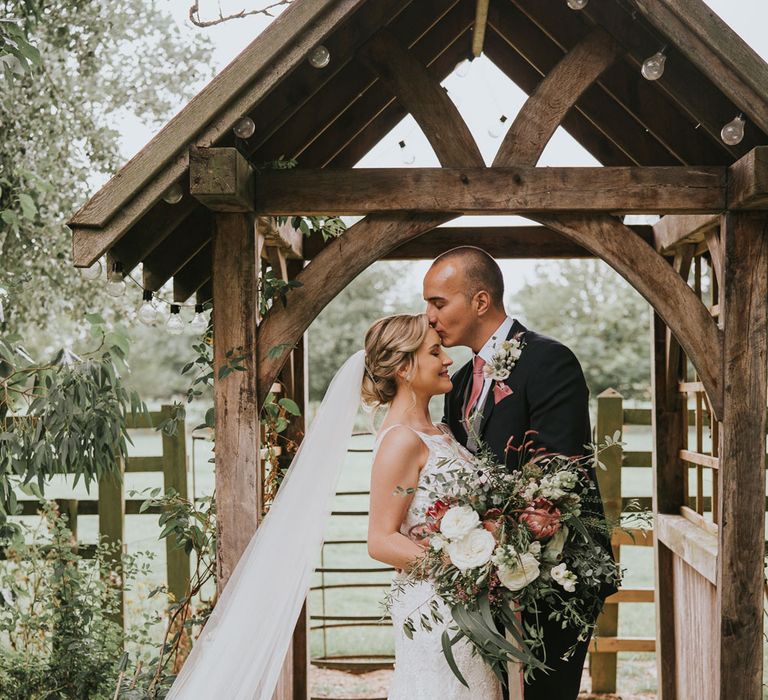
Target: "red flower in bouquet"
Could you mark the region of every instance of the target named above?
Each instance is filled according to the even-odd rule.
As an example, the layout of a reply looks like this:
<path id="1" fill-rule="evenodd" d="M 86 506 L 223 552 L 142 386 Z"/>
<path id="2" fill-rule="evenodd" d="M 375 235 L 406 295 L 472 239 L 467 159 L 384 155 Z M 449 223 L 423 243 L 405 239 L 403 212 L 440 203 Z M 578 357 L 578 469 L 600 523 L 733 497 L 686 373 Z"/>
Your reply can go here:
<path id="1" fill-rule="evenodd" d="M 495 535 L 497 530 L 501 525 L 503 521 L 503 514 L 501 510 L 497 508 L 492 508 L 487 511 L 483 517 L 482 522 L 482 527 Z"/>
<path id="2" fill-rule="evenodd" d="M 440 530 L 440 523 L 444 514 L 449 510 L 450 504 L 444 500 L 438 499 L 433 504 L 433 505 L 426 510 L 426 514 L 430 519 L 429 528 L 436 532 Z"/>
<path id="3" fill-rule="evenodd" d="M 545 498 L 537 498 L 528 506 L 524 510 L 519 517 L 519 523 L 525 523 L 535 539 L 544 539 L 552 536 L 558 532 L 561 526 L 560 518 L 561 512 L 552 502 Z"/>

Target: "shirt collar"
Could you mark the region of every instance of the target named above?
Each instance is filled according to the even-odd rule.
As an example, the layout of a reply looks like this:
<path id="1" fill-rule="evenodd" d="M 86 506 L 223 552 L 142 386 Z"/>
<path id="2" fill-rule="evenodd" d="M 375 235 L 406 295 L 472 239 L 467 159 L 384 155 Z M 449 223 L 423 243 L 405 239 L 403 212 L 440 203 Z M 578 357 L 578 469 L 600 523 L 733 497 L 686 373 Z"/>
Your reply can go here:
<path id="1" fill-rule="evenodd" d="M 496 350 L 497 344 L 506 339 L 510 332 L 514 322 L 508 315 L 503 322 L 487 341 L 477 354 L 484 360 L 487 364 L 491 362 Z"/>

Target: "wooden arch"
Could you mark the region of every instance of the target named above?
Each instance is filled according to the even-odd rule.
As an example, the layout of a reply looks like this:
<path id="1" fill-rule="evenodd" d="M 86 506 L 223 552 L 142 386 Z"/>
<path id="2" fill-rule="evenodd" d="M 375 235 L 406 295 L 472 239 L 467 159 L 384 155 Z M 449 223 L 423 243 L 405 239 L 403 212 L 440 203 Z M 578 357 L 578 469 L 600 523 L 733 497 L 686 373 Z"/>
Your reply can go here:
<path id="1" fill-rule="evenodd" d="M 716 417 L 721 415 L 720 359 L 722 355 L 722 337 L 716 323 L 699 298 L 666 260 L 617 217 L 594 215 L 559 215 L 540 214 L 529 217 L 570 239 L 602 258 L 640 292 L 666 323 L 699 372 Z M 258 342 L 258 392 L 260 405 L 293 347 L 319 313 L 347 284 L 371 264 L 404 243 L 452 219 L 453 215 L 403 212 L 392 214 L 370 214 L 323 250 L 295 278 L 302 286 L 292 291 L 288 306 L 274 305 L 260 326 Z M 529 97 L 507 133 L 494 160 L 493 167 L 535 165 L 558 126 L 583 93 L 613 64 L 622 50 L 602 29 L 596 29 L 575 46 L 541 83 L 535 92 Z M 443 167 L 484 167 L 483 159 L 462 117 L 446 93 L 389 33 L 382 29 L 361 49 L 360 56 L 392 91 L 420 125 Z"/>

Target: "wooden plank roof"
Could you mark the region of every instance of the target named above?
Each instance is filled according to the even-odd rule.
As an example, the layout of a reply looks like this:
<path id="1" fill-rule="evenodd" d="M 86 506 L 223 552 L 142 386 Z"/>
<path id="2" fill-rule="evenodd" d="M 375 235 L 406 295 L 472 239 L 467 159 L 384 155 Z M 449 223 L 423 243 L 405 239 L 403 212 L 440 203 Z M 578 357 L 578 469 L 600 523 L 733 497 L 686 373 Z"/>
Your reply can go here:
<path id="1" fill-rule="evenodd" d="M 383 26 L 441 81 L 471 50 L 476 0 L 296 0 L 72 217 L 74 264 L 85 267 L 107 252 L 129 268 L 149 259 L 156 282 L 180 271 L 195 256 L 208 249 L 200 226 L 207 218 L 202 206 L 189 195 L 188 171 L 190 146 L 236 146 L 256 165 L 284 155 L 306 168 L 353 167 L 407 112 L 361 57 L 360 48 Z M 756 146 L 768 143 L 768 65 L 700 0 L 603 0 L 589 3 L 583 11 L 568 10 L 565 1 L 497 0 L 490 4 L 484 54 L 527 93 L 531 93 L 543 78 L 578 41 L 599 25 L 620 45 L 625 54 L 583 95 L 562 126 L 603 165 L 729 165 Z M 665 45 L 668 60 L 663 78 L 652 83 L 640 76 L 641 62 Z M 730 148 L 719 139 L 720 128 L 741 112 L 747 121 L 744 141 Z M 324 69 L 313 68 L 305 57 L 320 42 L 329 48 L 332 62 Z M 255 121 L 256 131 L 249 139 L 236 139 L 231 128 L 245 114 Z M 162 196 L 173 183 L 180 183 L 184 194 L 178 205 L 165 203 Z"/>

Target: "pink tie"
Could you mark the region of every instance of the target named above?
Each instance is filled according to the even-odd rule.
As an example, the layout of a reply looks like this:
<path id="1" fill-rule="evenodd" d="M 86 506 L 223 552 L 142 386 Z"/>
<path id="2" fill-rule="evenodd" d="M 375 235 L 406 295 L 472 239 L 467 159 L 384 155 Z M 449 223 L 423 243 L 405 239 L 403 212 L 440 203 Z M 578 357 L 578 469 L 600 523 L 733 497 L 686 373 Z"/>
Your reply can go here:
<path id="1" fill-rule="evenodd" d="M 470 395 L 465 410 L 465 420 L 469 421 L 469 415 L 472 408 L 479 398 L 483 388 L 484 380 L 483 368 L 486 363 L 479 355 L 475 355 L 473 362 L 473 383 Z"/>

